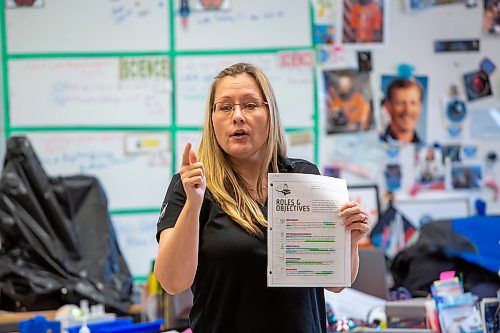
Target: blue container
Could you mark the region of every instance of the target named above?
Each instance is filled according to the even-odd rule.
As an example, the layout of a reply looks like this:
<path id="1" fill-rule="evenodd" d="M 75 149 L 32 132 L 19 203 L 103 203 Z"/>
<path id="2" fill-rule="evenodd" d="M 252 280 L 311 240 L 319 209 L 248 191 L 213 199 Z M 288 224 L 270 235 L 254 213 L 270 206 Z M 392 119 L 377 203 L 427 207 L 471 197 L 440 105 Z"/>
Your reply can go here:
<path id="1" fill-rule="evenodd" d="M 157 320 L 152 322 L 142 323 L 133 324 L 125 326 L 119 326 L 109 327 L 98 331 L 97 333 L 155 333 L 161 331 L 161 326 L 164 322 L 164 320 Z M 93 333 L 95 331 L 90 331 Z"/>
<path id="2" fill-rule="evenodd" d="M 123 326 L 127 326 L 132 324 L 133 322 L 131 318 L 120 318 L 115 320 L 114 320 L 95 323 L 87 324 L 87 327 L 90 329 L 91 333 L 97 333 L 104 329 L 112 327 Z M 69 333 L 78 333 L 81 327 L 81 325 L 76 325 L 78 326 L 72 326 L 67 329 Z"/>
<path id="3" fill-rule="evenodd" d="M 61 333 L 61 325 L 59 321 L 48 321 L 45 317 L 41 316 L 35 316 L 34 318 L 22 321 L 19 324 L 19 333 L 45 333 L 49 331 L 53 333 Z"/>

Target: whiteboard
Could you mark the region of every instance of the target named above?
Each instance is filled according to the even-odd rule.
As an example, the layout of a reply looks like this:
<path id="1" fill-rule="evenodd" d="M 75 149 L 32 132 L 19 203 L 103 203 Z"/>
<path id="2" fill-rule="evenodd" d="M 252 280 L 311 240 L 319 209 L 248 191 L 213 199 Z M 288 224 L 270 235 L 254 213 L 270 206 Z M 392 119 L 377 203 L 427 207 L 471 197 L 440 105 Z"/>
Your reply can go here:
<path id="1" fill-rule="evenodd" d="M 176 58 L 175 66 L 176 74 L 175 92 L 177 104 L 176 109 L 176 121 L 179 126 L 203 126 L 205 118 L 205 107 L 210 85 L 217 74 L 226 67 L 237 62 L 246 62 L 251 63 L 259 67 L 269 79 L 275 92 L 283 126 L 290 127 L 313 127 L 314 99 L 314 88 L 313 69 L 306 66 L 297 66 L 293 67 L 280 65 L 280 53 L 268 53 L 263 54 L 192 56 L 180 56 Z"/>
<path id="2" fill-rule="evenodd" d="M 175 48 L 182 51 L 191 50 L 215 50 L 293 47 L 311 47 L 311 23 L 309 1 L 305 0 L 296 0 L 292 1 L 286 0 L 221 0 L 229 5 L 223 10 L 207 10 L 191 7 L 191 13 L 187 16 L 185 27 L 182 23 L 182 18 L 179 11 L 180 1 L 175 1 Z"/>
<path id="3" fill-rule="evenodd" d="M 164 196 L 171 177 L 171 161 L 170 140 L 166 132 L 151 132 L 151 138 L 157 140 L 159 134 L 163 136 L 169 148 L 156 151 L 146 150 L 142 152 L 126 152 L 126 142 L 135 136 L 140 140 L 144 140 L 144 132 L 135 133 L 131 132 L 54 132 L 52 133 L 30 133 L 26 135 L 31 141 L 37 155 L 49 176 L 60 176 L 80 174 L 93 175 L 99 179 L 108 199 L 108 206 L 110 210 L 147 208 L 156 208 L 160 206 Z M 165 147 L 164 143 L 158 147 Z"/>
<path id="4" fill-rule="evenodd" d="M 7 52 L 12 53 L 83 52 L 130 51 L 167 51 L 170 45 L 169 36 L 169 29 L 168 0 L 147 1 L 125 0 L 45 0 L 41 6 L 7 9 L 5 11 L 7 31 Z"/>
<path id="5" fill-rule="evenodd" d="M 46 126 L 69 125 L 77 126 L 94 125 L 131 125 L 135 126 L 146 125 L 170 125 L 171 93 L 170 63 L 168 57 L 129 57 L 125 58 L 38 59 L 34 60 L 13 60 L 8 62 L 9 76 L 10 126 Z"/>
<path id="6" fill-rule="evenodd" d="M 112 215 L 111 218 L 117 237 L 120 249 L 127 263 L 129 269 L 133 277 L 144 277 L 148 275 L 151 270 L 152 262 L 156 257 L 158 245 L 156 241 L 156 225 L 159 214 L 153 213 L 148 214 Z"/>
<path id="7" fill-rule="evenodd" d="M 192 143 L 192 146 L 195 151 L 198 152 L 199 145 L 201 141 L 202 137 L 202 131 L 178 131 L 176 134 L 176 148 L 175 152 L 176 154 L 176 158 L 175 173 L 179 172 L 182 160 L 183 154 L 186 144 L 188 141 Z"/>

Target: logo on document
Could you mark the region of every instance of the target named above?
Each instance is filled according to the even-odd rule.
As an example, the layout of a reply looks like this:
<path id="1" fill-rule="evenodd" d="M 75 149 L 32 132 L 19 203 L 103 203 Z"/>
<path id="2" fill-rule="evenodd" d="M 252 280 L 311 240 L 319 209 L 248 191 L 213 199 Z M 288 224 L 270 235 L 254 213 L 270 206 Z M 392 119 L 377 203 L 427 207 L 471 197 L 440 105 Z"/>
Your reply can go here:
<path id="1" fill-rule="evenodd" d="M 291 190 L 288 188 L 288 184 L 286 183 L 285 183 L 282 185 L 276 186 L 275 189 L 277 192 L 281 193 L 285 196 L 289 194 L 291 194 Z"/>

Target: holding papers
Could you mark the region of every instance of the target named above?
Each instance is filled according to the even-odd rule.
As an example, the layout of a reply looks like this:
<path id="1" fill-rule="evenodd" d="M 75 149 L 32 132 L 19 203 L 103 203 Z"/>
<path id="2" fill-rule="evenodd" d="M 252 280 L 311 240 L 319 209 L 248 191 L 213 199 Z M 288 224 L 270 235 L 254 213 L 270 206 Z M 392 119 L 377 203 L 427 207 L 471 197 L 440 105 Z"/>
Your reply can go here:
<path id="1" fill-rule="evenodd" d="M 267 284 L 271 287 L 341 287 L 350 286 L 351 282 L 350 251 L 350 233 L 346 232 L 339 216 L 339 207 L 349 200 L 346 182 L 342 179 L 316 175 L 292 173 L 269 173 L 268 178 L 268 273 Z"/>

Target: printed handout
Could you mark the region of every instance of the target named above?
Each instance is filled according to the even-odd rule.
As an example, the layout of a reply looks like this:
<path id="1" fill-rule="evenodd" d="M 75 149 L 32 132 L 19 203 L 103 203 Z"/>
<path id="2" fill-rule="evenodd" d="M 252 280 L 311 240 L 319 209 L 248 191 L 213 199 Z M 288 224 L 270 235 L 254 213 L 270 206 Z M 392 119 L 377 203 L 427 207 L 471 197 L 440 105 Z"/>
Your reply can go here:
<path id="1" fill-rule="evenodd" d="M 341 287 L 350 286 L 351 282 L 350 251 L 350 233 L 346 232 L 338 214 L 340 206 L 349 200 L 346 181 L 342 179 L 317 175 L 301 174 L 270 173 L 268 179 L 268 287 Z"/>

